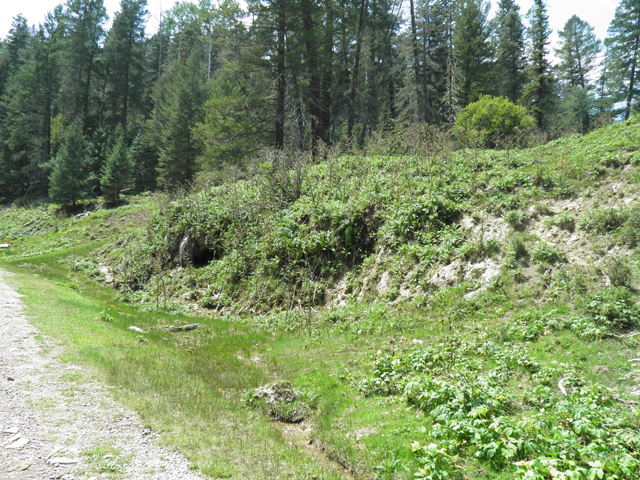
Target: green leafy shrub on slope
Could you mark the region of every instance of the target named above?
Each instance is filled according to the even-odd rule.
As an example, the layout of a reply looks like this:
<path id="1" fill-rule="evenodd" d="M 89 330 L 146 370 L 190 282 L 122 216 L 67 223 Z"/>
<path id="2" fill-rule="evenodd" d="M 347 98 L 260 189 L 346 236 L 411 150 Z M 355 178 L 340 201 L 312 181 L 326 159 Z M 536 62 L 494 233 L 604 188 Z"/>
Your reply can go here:
<path id="1" fill-rule="evenodd" d="M 458 116 L 456 120 L 456 127 L 467 139 L 476 141 L 481 145 L 492 148 L 509 138 L 518 138 L 534 129 L 534 121 L 523 107 L 516 105 L 504 97 L 493 97 L 484 95 L 476 102 L 469 104 Z"/>

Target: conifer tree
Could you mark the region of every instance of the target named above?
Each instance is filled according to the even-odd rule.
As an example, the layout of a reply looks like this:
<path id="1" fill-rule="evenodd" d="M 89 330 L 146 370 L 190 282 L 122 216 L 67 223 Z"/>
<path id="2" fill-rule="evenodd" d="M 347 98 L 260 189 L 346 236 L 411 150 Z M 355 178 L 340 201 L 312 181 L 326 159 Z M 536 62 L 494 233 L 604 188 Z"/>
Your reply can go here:
<path id="1" fill-rule="evenodd" d="M 147 13 L 146 8 L 147 0 L 122 0 L 120 6 L 121 10 L 116 14 L 113 24 L 105 43 L 105 55 L 108 68 L 109 92 L 109 102 L 115 110 L 111 114 L 122 126 L 126 131 L 128 118 L 132 107 L 141 107 L 143 98 L 144 62 L 144 24 Z"/>
<path id="2" fill-rule="evenodd" d="M 609 27 L 606 43 L 608 47 L 608 58 L 612 59 L 609 66 L 609 80 L 614 102 L 625 102 L 625 107 L 623 113 L 625 119 L 628 119 L 640 93 L 638 86 L 638 57 L 640 53 L 640 0 L 622 0 Z"/>
<path id="3" fill-rule="evenodd" d="M 496 20 L 496 43 L 495 80 L 497 84 L 497 94 L 506 98 L 515 103 L 519 101 L 525 82 L 524 70 L 526 65 L 524 36 L 525 30 L 519 11 L 519 7 L 514 0 L 500 0 L 498 8 L 499 8 Z"/>
<path id="4" fill-rule="evenodd" d="M 170 188 L 186 182 L 192 179 L 196 171 L 196 160 L 201 151 L 200 144 L 193 132 L 194 127 L 203 120 L 203 106 L 206 99 L 206 72 L 195 50 L 184 64 L 179 63 L 172 65 L 172 70 L 164 77 L 160 87 L 165 90 L 163 102 L 157 106 L 157 118 L 159 129 L 160 143 L 158 167 L 158 184 L 165 188 Z"/>
<path id="5" fill-rule="evenodd" d="M 115 142 L 111 151 L 101 171 L 100 185 L 103 193 L 110 203 L 115 203 L 119 202 L 121 191 L 130 185 L 132 178 L 132 173 L 133 167 L 125 141 L 124 132 L 121 126 L 118 126 L 114 132 Z"/>
<path id="6" fill-rule="evenodd" d="M 567 82 L 570 87 L 590 88 L 589 75 L 593 72 L 597 65 L 598 56 L 602 49 L 601 43 L 594 33 L 593 27 L 574 14 L 566 23 L 563 30 L 559 32 L 560 42 L 560 48 L 556 50 L 556 54 L 560 60 L 559 71 L 563 79 Z"/>
<path id="7" fill-rule="evenodd" d="M 589 77 L 596 67 L 597 58 L 601 50 L 601 42 L 593 32 L 593 27 L 575 15 L 566 22 L 563 30 L 559 32 L 560 42 L 560 48 L 555 50 L 560 61 L 558 71 L 564 84 L 562 111 L 565 123 L 569 125 L 573 124 L 580 133 L 585 133 L 590 129 L 591 116 L 595 110 L 595 99 L 591 91 L 593 87 Z"/>
<path id="8" fill-rule="evenodd" d="M 531 45 L 529 65 L 526 71 L 530 81 L 525 87 L 522 101 L 535 118 L 537 127 L 541 129 L 545 128 L 547 118 L 553 103 L 553 81 L 550 70 L 547 47 L 549 45 L 551 32 L 547 10 L 544 0 L 535 0 L 528 14 L 530 26 L 527 32 Z"/>
<path id="9" fill-rule="evenodd" d="M 69 130 L 61 148 L 58 152 L 53 165 L 53 170 L 49 178 L 49 195 L 52 201 L 64 204 L 71 203 L 74 207 L 77 201 L 89 195 L 89 187 L 91 176 L 89 169 L 89 157 L 87 149 L 87 143 L 78 124 L 74 124 Z"/>
<path id="10" fill-rule="evenodd" d="M 98 65 L 104 39 L 104 24 L 107 18 L 106 10 L 103 4 L 103 0 L 67 0 L 64 12 L 66 28 L 66 34 L 64 38 L 63 58 L 64 76 L 62 84 L 63 101 L 61 105 L 68 123 L 75 122 L 77 118 L 81 118 L 84 133 L 99 120 L 92 118 L 96 112 L 97 100 L 96 84 Z"/>
<path id="11" fill-rule="evenodd" d="M 461 110 L 470 103 L 478 100 L 481 95 L 488 92 L 491 87 L 491 67 L 492 49 L 489 41 L 488 14 L 490 5 L 483 0 L 467 0 L 460 3 L 453 38 L 456 65 L 455 86 L 457 107 Z"/>

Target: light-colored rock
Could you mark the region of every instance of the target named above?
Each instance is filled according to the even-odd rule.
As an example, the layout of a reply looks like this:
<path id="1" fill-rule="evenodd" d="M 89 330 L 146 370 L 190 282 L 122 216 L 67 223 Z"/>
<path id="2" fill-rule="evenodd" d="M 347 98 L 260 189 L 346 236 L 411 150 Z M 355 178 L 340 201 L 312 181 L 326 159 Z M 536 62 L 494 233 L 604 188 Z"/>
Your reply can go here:
<path id="1" fill-rule="evenodd" d="M 377 290 L 380 295 L 382 295 L 387 291 L 389 282 L 390 276 L 389 272 L 384 272 L 382 276 L 380 281 L 377 286 Z"/>
<path id="2" fill-rule="evenodd" d="M 19 439 L 22 435 L 18 433 L 17 434 L 17 430 L 16 433 L 7 439 L 5 440 L 5 444 L 9 444 Z"/>
<path id="3" fill-rule="evenodd" d="M 50 459 L 47 461 L 51 464 L 67 465 L 74 464 L 78 463 L 78 460 L 65 457 L 54 457 Z"/>
<path id="4" fill-rule="evenodd" d="M 13 435 L 17 434 L 19 432 L 19 428 L 17 427 L 11 427 L 4 430 L 3 431 L 4 434 L 8 434 Z"/>
<path id="5" fill-rule="evenodd" d="M 364 428 L 362 428 L 353 432 L 353 434 L 358 442 L 363 438 L 378 434 L 378 430 L 374 428 L 368 427 Z"/>
<path id="6" fill-rule="evenodd" d="M 457 260 L 450 264 L 441 268 L 433 275 L 431 280 L 433 284 L 437 285 L 441 287 L 452 285 L 460 281 L 463 276 L 464 269 L 461 261 Z"/>
<path id="7" fill-rule="evenodd" d="M 100 272 L 104 277 L 105 281 L 105 283 L 109 284 L 114 282 L 114 276 L 112 271 L 110 267 L 103 265 L 99 265 L 98 268 Z"/>
<path id="8" fill-rule="evenodd" d="M 26 445 L 28 442 L 29 444 L 29 439 L 23 437 L 21 438 L 20 438 L 14 442 L 6 446 L 5 448 L 10 449 L 20 449 Z"/>
<path id="9" fill-rule="evenodd" d="M 466 273 L 464 279 L 468 281 L 477 281 L 481 284 L 489 283 L 495 278 L 500 275 L 500 268 L 497 262 L 492 259 L 486 259 L 481 262 L 474 264 L 469 263 L 466 269 Z"/>
<path id="10" fill-rule="evenodd" d="M 145 330 L 136 326 L 130 326 L 129 328 L 130 330 L 142 333 L 149 333 L 150 330 Z"/>
<path id="11" fill-rule="evenodd" d="M 7 472 L 15 472 L 24 471 L 28 469 L 32 464 L 31 462 L 23 461 L 19 462 L 16 462 L 11 465 L 7 470 Z"/>

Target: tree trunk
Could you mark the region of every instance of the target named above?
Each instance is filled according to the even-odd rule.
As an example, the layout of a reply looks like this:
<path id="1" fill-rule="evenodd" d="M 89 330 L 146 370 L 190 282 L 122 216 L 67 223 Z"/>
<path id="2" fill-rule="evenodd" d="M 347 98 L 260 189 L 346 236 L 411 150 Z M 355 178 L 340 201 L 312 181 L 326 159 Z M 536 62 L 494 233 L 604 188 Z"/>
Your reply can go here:
<path id="1" fill-rule="evenodd" d="M 355 120 L 355 105 L 360 58 L 365 22 L 368 0 L 362 0 L 359 18 L 359 22 L 356 47 L 351 83 L 351 87 L 349 95 L 348 129 L 347 134 L 348 138 L 352 138 L 353 134 L 353 128 Z"/>
<path id="2" fill-rule="evenodd" d="M 637 58 L 639 42 L 639 33 L 638 33 L 640 26 L 640 15 L 636 21 L 636 35 L 634 41 L 634 51 L 633 58 L 631 66 L 631 75 L 629 84 L 629 88 L 626 105 L 625 116 L 625 120 L 628 120 L 630 116 L 634 91 L 635 81 L 635 77 L 637 65 Z"/>
<path id="3" fill-rule="evenodd" d="M 313 11 L 312 7 L 311 0 L 304 0 L 301 5 L 303 17 L 303 27 L 305 35 L 305 43 L 309 81 L 309 109 L 311 126 L 312 146 L 312 152 L 316 151 L 317 142 L 321 137 L 320 108 L 320 80 L 317 57 L 319 52 L 317 39 L 314 33 Z"/>
<path id="4" fill-rule="evenodd" d="M 419 122 L 423 122 L 425 112 L 422 91 L 422 86 L 420 70 L 419 52 L 418 45 L 416 23 L 414 5 L 414 0 L 410 0 L 411 33 L 413 52 L 413 61 L 414 79 L 417 95 L 417 118 Z"/>
<path id="5" fill-rule="evenodd" d="M 276 48 L 278 57 L 276 66 L 277 72 L 277 82 L 276 86 L 277 90 L 275 128 L 275 149 L 283 149 L 284 145 L 285 102 L 286 79 L 285 76 L 285 46 L 286 24 L 286 15 L 284 5 L 281 4 L 278 15 L 277 38 L 277 43 Z"/>
<path id="6" fill-rule="evenodd" d="M 327 6 L 326 35 L 324 49 L 324 63 L 321 95 L 322 99 L 321 107 L 319 112 L 320 116 L 320 137 L 324 143 L 329 143 L 330 139 L 331 119 L 331 94 L 333 75 L 333 52 L 334 30 L 333 21 L 334 23 L 334 12 L 331 0 L 327 0 Z"/>

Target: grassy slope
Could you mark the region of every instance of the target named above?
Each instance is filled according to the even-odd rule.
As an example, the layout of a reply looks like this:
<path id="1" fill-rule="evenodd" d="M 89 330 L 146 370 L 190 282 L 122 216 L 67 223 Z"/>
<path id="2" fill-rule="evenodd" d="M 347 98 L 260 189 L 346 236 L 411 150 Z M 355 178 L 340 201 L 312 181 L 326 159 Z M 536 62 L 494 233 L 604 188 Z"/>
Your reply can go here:
<path id="1" fill-rule="evenodd" d="M 535 260 L 536 233 L 511 232 L 493 253 L 486 240 L 448 227 L 448 217 L 437 224 L 411 209 L 416 205 L 431 209 L 433 195 L 441 195 L 447 209 L 475 214 L 479 223 L 510 211 L 527 215 L 532 204 L 551 209 L 558 198 L 592 191 L 593 208 L 618 204 L 605 193 L 611 183 L 623 183 L 627 197 L 637 194 L 638 123 L 628 123 L 528 151 L 447 153 L 433 161 L 403 158 L 339 159 L 311 168 L 303 195 L 293 203 L 274 202 L 252 185 L 218 187 L 211 196 L 185 200 L 170 223 L 166 208 L 148 231 L 142 211 L 153 208 L 154 199 L 142 198 L 129 207 L 96 213 L 84 219 L 64 219 L 48 207 L 3 210 L 1 223 L 12 237 L 34 225 L 22 226 L 33 218 L 40 229 L 17 241 L 2 265 L 12 271 L 41 329 L 66 343 L 72 360 L 93 364 L 150 425 L 163 431 L 167 441 L 182 448 L 201 470 L 217 478 L 284 478 L 290 473 L 299 478 L 331 478 L 335 473 L 316 458 L 297 454 L 261 411 L 243 406 L 246 391 L 278 378 L 318 396 L 310 409 L 315 441 L 332 458 L 349 467 L 357 478 L 412 478 L 415 472 L 434 476 L 446 471 L 455 478 L 515 478 L 529 470 L 543 478 L 551 478 L 550 465 L 514 466 L 514 462 L 551 458 L 553 468 L 588 472 L 600 460 L 607 475 L 636 478 L 614 469 L 625 458 L 638 458 L 637 449 L 602 449 L 598 421 L 609 434 L 608 444 L 635 442 L 635 416 L 624 400 L 637 381 L 628 359 L 638 357 L 635 339 L 602 338 L 609 327 L 600 325 L 590 305 L 605 291 L 601 268 L 592 263 L 583 267 L 547 257 Z M 171 250 L 169 243 L 179 241 L 187 228 L 210 247 L 218 244 L 224 256 L 203 269 L 174 270 L 166 280 L 171 311 L 155 311 L 161 285 L 151 266 L 136 265 L 137 242 L 152 241 L 148 254 Z M 467 281 L 433 292 L 431 274 L 456 259 L 477 262 L 490 257 L 502 265 L 502 278 L 471 299 L 461 297 L 476 288 Z M 259 309 L 282 304 L 286 310 L 257 316 L 187 317 L 178 301 L 184 293 L 221 311 L 240 311 L 250 302 Z M 349 305 L 318 311 L 302 308 L 288 312 L 289 305 L 314 305 L 314 285 L 330 300 L 334 283 L 342 278 Z M 129 267 L 116 270 L 121 296 L 86 277 L 97 273 L 97 254 Z M 127 328 L 194 322 L 204 323 L 199 332 L 176 335 L 138 334 Z M 601 257 L 616 247 L 621 233 L 592 233 L 576 230 L 594 244 Z M 622 301 L 626 329 L 638 322 L 635 290 L 624 290 Z M 511 251 L 514 237 L 522 237 L 527 254 L 523 259 Z M 635 247 L 624 246 L 633 275 L 637 275 Z M 375 288 L 384 272 L 390 272 L 390 288 L 382 292 Z M 145 289 L 127 290 L 132 278 L 149 281 Z M 455 421 L 474 432 L 469 438 L 455 433 Z M 565 400 L 556 386 L 561 377 L 572 395 Z M 412 291 L 407 300 L 390 304 L 407 285 Z M 583 387 L 595 384 L 611 389 L 604 395 Z M 324 246 L 308 241 L 328 231 Z M 234 264 L 245 273 L 230 284 Z M 122 298 L 145 301 L 143 307 L 119 302 Z M 325 271 L 322 275 L 309 274 L 309 262 Z M 518 450 L 518 440 L 533 445 L 534 451 Z M 408 281 L 409 273 L 423 270 L 421 277 Z M 519 283 L 514 271 L 524 272 L 526 283 Z M 606 419 L 613 415 L 624 422 L 616 426 Z M 546 423 L 560 427 L 558 432 L 540 426 Z M 592 212 L 582 211 L 580 217 L 593 220 Z M 579 419 L 591 422 L 583 431 Z"/>

